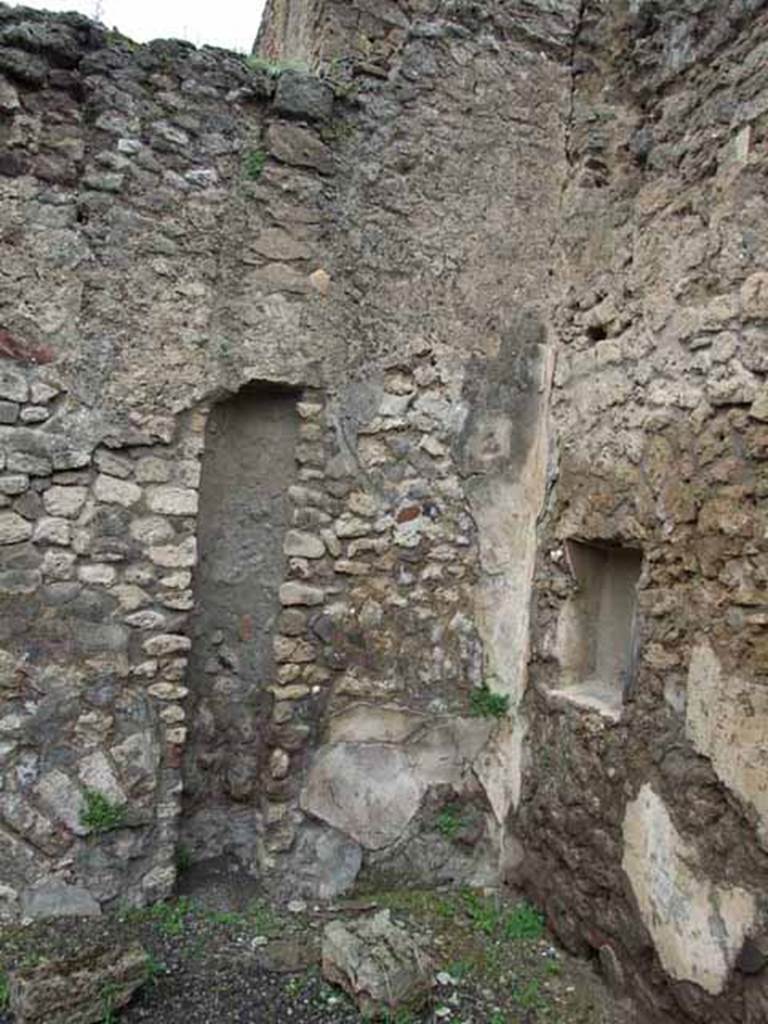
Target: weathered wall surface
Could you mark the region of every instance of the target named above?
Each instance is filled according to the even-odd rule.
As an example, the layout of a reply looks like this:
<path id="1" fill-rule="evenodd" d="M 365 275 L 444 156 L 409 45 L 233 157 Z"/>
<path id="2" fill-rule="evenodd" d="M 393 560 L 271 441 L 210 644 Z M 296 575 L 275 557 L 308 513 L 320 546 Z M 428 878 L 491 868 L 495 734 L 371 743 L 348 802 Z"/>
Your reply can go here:
<path id="1" fill-rule="evenodd" d="M 275 678 L 276 664 L 273 642 L 280 606 L 278 592 L 288 568 L 284 548 L 290 521 L 289 490 L 295 483 L 300 422 L 295 394 L 248 386 L 231 399 L 215 405 L 208 419 L 201 477 L 195 604 L 191 627 L 192 648 L 187 679 L 191 728 L 184 765 L 185 801 L 188 807 L 184 841 L 192 857 L 238 847 L 238 834 L 245 838 L 245 850 L 237 850 L 246 862 L 252 857 L 253 814 L 259 810 L 256 798 L 269 753 L 265 740 L 271 716 L 269 683 Z M 315 547 L 323 552 L 322 540 Z"/>
<path id="2" fill-rule="evenodd" d="M 3 834 L 6 914 L 16 915 L 44 890 L 53 909 L 152 899 L 170 890 L 179 833 L 194 859 L 229 852 L 290 888 L 331 895 L 362 870 L 429 879 L 492 881 L 503 855 L 503 824 L 520 788 L 528 581 L 533 565 L 533 524 L 544 494 L 546 397 L 551 375 L 546 309 L 565 155 L 563 130 L 570 78 L 559 59 L 574 11 L 545 16 L 542 33 L 559 26 L 544 51 L 527 43 L 505 50 L 506 21 L 403 5 L 400 34 L 375 71 L 354 61 L 332 87 L 308 77 L 253 72 L 232 55 L 165 42 L 139 48 L 76 17 L 52 18 L 0 8 L 3 174 L 2 339 L 4 358 L 3 590 L 6 596 Z M 252 382 L 289 388 L 299 396 L 296 444 L 283 447 L 278 474 L 263 460 L 247 469 L 248 427 L 231 444 L 233 492 L 223 493 L 215 429 Z M 226 542 L 235 548 L 248 493 L 256 516 L 260 493 L 273 495 L 283 511 L 252 543 L 273 549 L 251 620 L 233 596 L 229 621 L 217 626 L 216 517 L 233 518 Z M 485 681 L 511 696 L 513 715 L 503 722 L 470 716 L 471 692 Z M 100 831 L 87 811 L 93 791 L 131 812 L 115 827 Z M 445 806 L 459 807 L 460 835 L 444 836 L 438 822 Z M 200 495 L 201 462 L 212 476 Z"/>
<path id="3" fill-rule="evenodd" d="M 333 897 L 361 872 L 403 880 L 491 882 L 508 869 L 538 893 L 556 930 L 573 949 L 596 950 L 612 981 L 638 996 L 649 1019 L 756 1022 L 766 1019 L 766 442 L 765 19 L 762 2 L 390 2 L 271 2 L 258 42 L 264 56 L 306 62 L 325 77 L 249 70 L 238 57 L 168 42 L 138 48 L 77 17 L 52 18 L 0 7 L 0 368 L 2 669 L 0 863 L 4 915 L 15 916 L 46 900 L 54 911 L 157 898 L 171 889 L 179 836 L 194 860 L 229 852 L 285 890 Z M 130 809 L 118 828 L 99 831 L 86 813 L 89 790 Z M 471 716 L 472 696 L 483 683 L 510 699 L 502 720 Z M 272 387 L 289 396 L 290 412 L 258 425 Z M 440 829 L 446 808 L 461 828 Z"/>
<path id="4" fill-rule="evenodd" d="M 519 791 L 523 722 L 518 710 L 526 682 L 527 614 L 534 553 L 534 523 L 544 497 L 546 406 L 552 366 L 546 314 L 561 181 L 565 170 L 564 129 L 570 78 L 556 59 L 576 10 L 541 18 L 551 54 L 525 44 L 509 52 L 503 45 L 511 15 L 500 7 L 493 17 L 421 4 L 401 4 L 399 42 L 380 51 L 377 74 L 354 48 L 357 31 L 347 30 L 348 47 L 328 70 L 359 111 L 347 127 L 336 205 L 340 241 L 335 266 L 346 295 L 349 382 L 331 404 L 341 447 L 324 475 L 358 481 L 368 500 L 351 493 L 348 500 L 358 522 L 336 528 L 339 535 L 363 533 L 349 548 L 360 564 L 347 567 L 354 584 L 333 610 L 341 676 L 333 688 L 328 729 L 312 763 L 301 807 L 359 840 L 369 868 L 406 877 L 486 880 L 498 867 L 498 854 L 487 860 Z M 439 833 L 439 809 L 458 798 L 469 800 L 466 833 L 482 837 L 464 869 L 462 850 Z M 471 689 L 484 682 L 510 697 L 512 714 L 497 726 L 466 717 Z M 302 35 L 267 50 L 277 57 L 324 64 L 328 53 L 303 49 Z M 345 4 L 345 16 L 357 24 L 363 9 Z"/>
<path id="5" fill-rule="evenodd" d="M 700 1021 L 759 1021 L 768 1013 L 764 964 L 766 871 L 765 820 L 768 755 L 766 705 L 766 394 L 768 309 L 765 305 L 765 198 L 768 21 L 763 3 L 587 4 L 574 51 L 574 98 L 568 147 L 572 171 L 564 194 L 558 360 L 551 404 L 558 463 L 537 565 L 533 674 L 536 682 L 522 818 L 532 876 L 547 880 L 538 890 L 562 935 L 576 948 L 599 950 L 603 963 L 621 967 L 651 1012 Z M 636 662 L 628 661 L 628 690 L 585 707 L 586 693 L 568 685 L 568 616 L 577 577 L 565 541 L 570 538 L 640 551 L 643 559 L 635 616 Z M 663 971 L 674 980 L 663 999 L 652 987 Z"/>
<path id="6" fill-rule="evenodd" d="M 309 327 L 299 330 L 303 307 L 321 299 L 309 276 L 319 266 L 312 254 L 323 217 L 319 202 L 333 159 L 317 136 L 280 118 L 274 80 L 252 74 L 234 56 L 170 43 L 138 48 L 76 17 L 52 19 L 0 8 L 2 175 L 2 478 L 3 721 L 2 870 L 6 913 L 23 912 L 31 888 L 50 893 L 50 909 L 123 899 L 142 901 L 167 893 L 173 881 L 186 727 L 187 661 L 196 551 L 200 463 L 209 400 L 254 379 L 294 384 L 318 382 L 318 341 Z M 123 828 L 102 832 L 88 813 L 88 790 L 127 808 Z M 256 182 L 248 170 L 266 159 L 262 132 L 269 130 L 269 145 L 282 153 Z M 326 372 L 336 365 L 333 330 L 322 332 Z M 284 228 L 289 194 L 293 234 Z"/>

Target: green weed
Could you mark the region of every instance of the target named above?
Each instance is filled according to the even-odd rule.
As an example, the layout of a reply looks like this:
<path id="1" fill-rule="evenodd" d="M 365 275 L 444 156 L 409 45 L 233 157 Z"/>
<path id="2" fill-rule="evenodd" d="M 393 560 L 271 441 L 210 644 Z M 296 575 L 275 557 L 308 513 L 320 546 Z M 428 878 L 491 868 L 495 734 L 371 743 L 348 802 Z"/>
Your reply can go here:
<path id="1" fill-rule="evenodd" d="M 396 1011 L 385 1011 L 384 1016 L 381 1018 L 384 1024 L 415 1024 L 416 1018 L 412 1012 L 406 1009 L 402 1008 Z"/>
<path id="2" fill-rule="evenodd" d="M 261 149 L 253 148 L 246 153 L 244 165 L 244 173 L 246 178 L 253 181 L 258 180 L 263 172 L 266 161 L 266 155 Z"/>
<path id="3" fill-rule="evenodd" d="M 27 968 L 39 966 L 40 964 L 44 962 L 45 958 L 42 954 L 36 953 L 27 953 L 22 959 L 20 965 L 23 968 Z"/>
<path id="4" fill-rule="evenodd" d="M 115 999 L 118 989 L 115 983 L 109 983 L 101 990 L 102 1012 L 101 1024 L 117 1024 L 117 1017 L 115 1009 Z"/>
<path id="5" fill-rule="evenodd" d="M 295 975 L 286 981 L 284 988 L 284 990 L 287 996 L 292 999 L 296 999 L 301 995 L 306 983 L 306 979 L 300 975 Z"/>
<path id="6" fill-rule="evenodd" d="M 4 1010 L 8 1008 L 10 997 L 10 990 L 9 981 L 6 974 L 0 974 L 0 1010 Z"/>
<path id="7" fill-rule="evenodd" d="M 527 1010 L 537 1010 L 544 1009 L 547 1005 L 546 1000 L 541 990 L 541 981 L 537 978 L 531 978 L 524 986 L 514 991 L 513 997 L 520 1007 Z"/>
<path id="8" fill-rule="evenodd" d="M 94 789 L 86 789 L 84 793 L 85 805 L 80 815 L 80 823 L 96 833 L 102 833 L 120 828 L 124 823 L 126 810 L 125 805 L 114 803 L 104 794 Z"/>
<path id="9" fill-rule="evenodd" d="M 247 916 L 251 924 L 259 934 L 268 935 L 275 932 L 279 927 L 279 921 L 273 910 L 264 902 L 260 900 L 255 900 L 248 906 Z"/>
<path id="10" fill-rule="evenodd" d="M 461 814 L 461 806 L 454 804 L 447 804 L 441 811 L 437 819 L 437 828 L 440 833 L 448 839 L 453 839 L 464 824 Z"/>
<path id="11" fill-rule="evenodd" d="M 244 915 L 230 911 L 212 911 L 206 915 L 207 920 L 212 924 L 221 925 L 232 927 L 243 924 L 245 920 Z"/>
<path id="12" fill-rule="evenodd" d="M 186 872 L 191 867 L 192 861 L 191 854 L 188 848 L 181 843 L 176 849 L 175 858 L 176 869 L 179 874 Z"/>
<path id="13" fill-rule="evenodd" d="M 146 976 L 146 983 L 153 986 L 157 985 L 157 980 L 160 975 L 166 971 L 166 965 L 156 959 L 153 953 L 149 952 L 147 955 L 145 964 Z"/>
<path id="14" fill-rule="evenodd" d="M 159 930 L 164 934 L 170 936 L 178 936 L 183 932 L 187 918 L 192 910 L 191 901 L 186 897 L 181 897 L 176 900 L 155 904 L 150 910 L 150 916 L 157 922 Z"/>
<path id="15" fill-rule="evenodd" d="M 456 916 L 457 908 L 455 901 L 450 898 L 439 898 L 435 900 L 434 907 L 435 913 L 440 917 L 451 920 Z"/>
<path id="16" fill-rule="evenodd" d="M 256 55 L 252 55 L 247 58 L 246 64 L 253 70 L 265 72 L 269 77 L 278 78 L 287 71 L 309 72 L 309 67 L 305 62 L 297 60 L 271 60 Z"/>
<path id="17" fill-rule="evenodd" d="M 528 940 L 532 941 L 541 939 L 544 933 L 544 919 L 542 914 L 526 902 L 522 901 L 513 908 L 506 918 L 504 925 L 504 938 L 512 940 Z"/>
<path id="18" fill-rule="evenodd" d="M 448 972 L 453 979 L 460 981 L 468 976 L 472 970 L 472 966 L 466 961 L 459 960 L 452 963 L 448 969 Z"/>
<path id="19" fill-rule="evenodd" d="M 510 696 L 492 692 L 486 683 L 483 686 L 472 690 L 470 696 L 470 714 L 475 717 L 486 717 L 501 718 L 505 716 L 509 710 Z"/>
<path id="20" fill-rule="evenodd" d="M 501 917 L 500 912 L 494 900 L 484 897 L 474 891 L 470 890 L 463 893 L 464 910 L 472 922 L 480 931 L 489 936 L 495 933 L 499 925 Z"/>

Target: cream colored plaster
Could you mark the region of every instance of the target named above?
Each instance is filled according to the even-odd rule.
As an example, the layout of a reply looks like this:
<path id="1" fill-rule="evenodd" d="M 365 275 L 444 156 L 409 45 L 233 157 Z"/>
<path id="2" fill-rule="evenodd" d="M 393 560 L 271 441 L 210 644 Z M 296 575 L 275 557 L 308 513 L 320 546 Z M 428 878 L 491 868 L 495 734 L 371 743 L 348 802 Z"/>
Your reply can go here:
<path id="1" fill-rule="evenodd" d="M 511 806 L 517 807 L 521 787 L 524 723 L 519 721 L 519 709 L 527 684 L 530 647 L 530 609 L 537 540 L 536 525 L 543 506 L 546 491 L 548 448 L 548 421 L 546 411 L 553 370 L 552 352 L 545 352 L 541 362 L 539 384 L 540 402 L 535 434 L 524 463 L 516 479 L 511 481 L 501 476 L 491 477 L 473 498 L 473 510 L 478 528 L 483 577 L 476 591 L 476 622 L 484 645 L 486 680 L 491 689 L 510 697 L 510 716 L 516 724 L 498 737 L 494 750 L 476 770 L 488 790 L 497 820 L 504 821 Z"/>
<path id="2" fill-rule="evenodd" d="M 644 922 L 650 933 L 665 971 L 674 978 L 694 982 L 713 996 L 721 992 L 745 937 L 755 922 L 756 905 L 754 896 L 742 888 L 717 885 L 700 870 L 697 850 L 678 833 L 661 798 L 648 783 L 641 788 L 636 799 L 628 804 L 623 826 L 624 850 L 622 866 L 631 883 Z"/>
<path id="3" fill-rule="evenodd" d="M 710 759 L 717 775 L 736 795 L 755 809 L 758 817 L 758 839 L 768 850 L 768 689 L 746 680 L 724 675 L 719 660 L 706 640 L 694 649 L 689 666 L 687 696 L 686 733 L 697 752 Z"/>

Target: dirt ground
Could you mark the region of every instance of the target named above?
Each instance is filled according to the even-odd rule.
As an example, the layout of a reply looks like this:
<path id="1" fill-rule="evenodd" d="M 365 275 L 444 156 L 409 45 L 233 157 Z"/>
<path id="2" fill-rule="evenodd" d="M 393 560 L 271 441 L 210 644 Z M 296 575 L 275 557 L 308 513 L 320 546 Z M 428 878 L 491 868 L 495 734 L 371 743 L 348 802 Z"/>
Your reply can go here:
<path id="1" fill-rule="evenodd" d="M 466 890 L 361 892 L 331 907 L 294 902 L 288 907 L 274 907 L 253 881 L 221 864 L 187 873 L 175 899 L 151 908 L 125 911 L 95 919 L 62 920 L 4 929 L 0 937 L 0 1003 L 7 988 L 7 973 L 17 966 L 82 951 L 113 939 L 141 941 L 149 956 L 148 981 L 119 1016 L 107 1013 L 103 1024 L 267 1024 L 361 1021 L 361 1017 L 345 993 L 323 981 L 320 969 L 320 939 L 326 921 L 389 908 L 394 919 L 427 937 L 435 968 L 431 1005 L 420 1016 L 403 1011 L 389 1017 L 393 1024 L 633 1024 L 631 1008 L 612 1000 L 589 964 L 570 957 L 549 937 L 537 912 L 522 899 Z M 0 1011 L 1 1024 L 13 1020 L 7 1010 Z"/>

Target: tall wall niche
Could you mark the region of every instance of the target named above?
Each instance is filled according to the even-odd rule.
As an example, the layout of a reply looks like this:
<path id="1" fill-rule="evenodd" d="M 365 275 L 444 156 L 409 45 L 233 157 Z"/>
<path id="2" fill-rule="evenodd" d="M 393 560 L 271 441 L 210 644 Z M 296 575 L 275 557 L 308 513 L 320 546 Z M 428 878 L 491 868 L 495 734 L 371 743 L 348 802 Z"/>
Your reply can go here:
<path id="1" fill-rule="evenodd" d="M 636 549 L 569 540 L 566 546 L 568 558 L 577 588 L 563 608 L 558 625 L 558 659 L 561 671 L 561 688 L 555 692 L 572 700 L 595 708 L 612 717 L 618 717 L 630 686 L 636 655 L 636 619 L 637 587 L 642 565 L 642 552 Z"/>
<path id="2" fill-rule="evenodd" d="M 185 812 L 181 839 L 194 861 L 231 851 L 246 865 L 254 863 L 260 816 L 260 779 L 266 758 L 265 735 L 270 719 L 270 691 L 275 673 L 273 642 L 275 620 L 280 610 L 278 592 L 285 575 L 283 540 L 290 514 L 287 492 L 296 475 L 295 453 L 299 424 L 295 393 L 269 385 L 251 384 L 213 408 L 208 421 L 202 468 L 198 540 L 199 552 L 189 674 L 190 733 L 185 762 Z"/>

